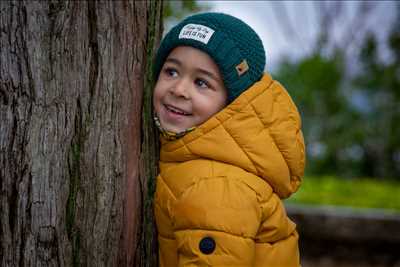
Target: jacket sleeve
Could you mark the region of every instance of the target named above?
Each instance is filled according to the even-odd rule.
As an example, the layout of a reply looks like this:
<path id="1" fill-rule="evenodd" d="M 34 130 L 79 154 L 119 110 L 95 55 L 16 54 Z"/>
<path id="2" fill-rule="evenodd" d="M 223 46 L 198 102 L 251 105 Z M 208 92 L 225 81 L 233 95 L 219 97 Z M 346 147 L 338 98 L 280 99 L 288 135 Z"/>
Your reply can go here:
<path id="1" fill-rule="evenodd" d="M 271 266 L 294 267 L 300 266 L 298 243 L 298 235 L 296 231 L 296 225 L 288 218 L 283 204 L 280 198 L 273 192 L 268 198 L 261 199 L 261 204 L 262 214 L 260 227 L 255 239 L 256 243 L 255 248 L 255 266 Z"/>

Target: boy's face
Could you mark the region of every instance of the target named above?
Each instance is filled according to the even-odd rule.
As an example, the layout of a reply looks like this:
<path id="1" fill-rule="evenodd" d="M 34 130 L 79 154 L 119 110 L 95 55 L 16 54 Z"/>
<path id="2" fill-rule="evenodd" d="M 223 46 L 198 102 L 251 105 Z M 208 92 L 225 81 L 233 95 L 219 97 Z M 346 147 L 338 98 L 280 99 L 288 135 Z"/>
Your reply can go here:
<path id="1" fill-rule="evenodd" d="M 222 77 L 217 66 L 209 55 L 198 49 L 186 46 L 179 46 L 172 51 L 167 58 L 160 72 L 159 77 L 154 89 L 153 104 L 161 125 L 165 130 L 177 133 L 181 132 L 191 127 L 200 125 L 216 113 L 225 107 L 227 100 L 227 91 L 223 83 Z"/>

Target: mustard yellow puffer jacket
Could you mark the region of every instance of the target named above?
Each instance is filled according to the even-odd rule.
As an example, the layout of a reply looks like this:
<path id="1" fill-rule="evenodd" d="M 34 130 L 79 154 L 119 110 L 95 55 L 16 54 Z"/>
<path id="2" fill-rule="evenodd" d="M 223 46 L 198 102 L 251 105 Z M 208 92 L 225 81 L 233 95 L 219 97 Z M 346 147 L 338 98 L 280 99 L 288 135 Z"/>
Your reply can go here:
<path id="1" fill-rule="evenodd" d="M 287 216 L 281 199 L 289 196 L 298 189 L 303 175 L 305 162 L 305 152 L 299 113 L 285 89 L 266 73 L 261 80 L 255 84 L 229 105 L 206 122 L 180 139 L 173 141 L 162 140 L 160 156 L 160 174 L 157 178 L 157 185 L 155 199 L 155 213 L 158 230 L 160 266 L 255 266 L 276 267 L 299 266 L 298 237 L 294 224 Z"/>

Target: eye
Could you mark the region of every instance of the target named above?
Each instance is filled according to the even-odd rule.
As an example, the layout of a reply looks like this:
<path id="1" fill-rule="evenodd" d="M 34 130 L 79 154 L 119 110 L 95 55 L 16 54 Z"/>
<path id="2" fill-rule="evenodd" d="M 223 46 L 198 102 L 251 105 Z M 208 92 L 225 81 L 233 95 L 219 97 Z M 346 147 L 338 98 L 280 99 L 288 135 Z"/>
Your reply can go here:
<path id="1" fill-rule="evenodd" d="M 196 78 L 194 82 L 198 87 L 206 89 L 206 88 L 210 88 L 210 84 L 205 80 L 200 78 Z"/>
<path id="2" fill-rule="evenodd" d="M 178 73 L 176 69 L 171 67 L 166 67 L 163 72 L 168 76 L 170 77 L 174 77 L 173 78 L 178 76 Z"/>

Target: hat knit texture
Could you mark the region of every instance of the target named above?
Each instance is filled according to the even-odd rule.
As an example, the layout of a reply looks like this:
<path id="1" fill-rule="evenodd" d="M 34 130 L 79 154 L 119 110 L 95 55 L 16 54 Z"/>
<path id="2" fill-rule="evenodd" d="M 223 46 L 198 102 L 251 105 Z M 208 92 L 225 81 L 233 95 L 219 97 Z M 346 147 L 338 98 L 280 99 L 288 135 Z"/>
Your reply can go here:
<path id="1" fill-rule="evenodd" d="M 265 66 L 265 51 L 261 40 L 255 31 L 248 25 L 238 18 L 222 13 L 207 12 L 193 15 L 188 17 L 172 28 L 163 39 L 157 52 L 155 60 L 154 70 L 155 78 L 157 79 L 163 65 L 170 52 L 176 47 L 181 46 L 190 46 L 201 50 L 209 55 L 220 69 L 224 84 L 228 91 L 228 101 L 231 102 L 244 91 L 256 82 L 260 80 L 263 74 Z"/>

